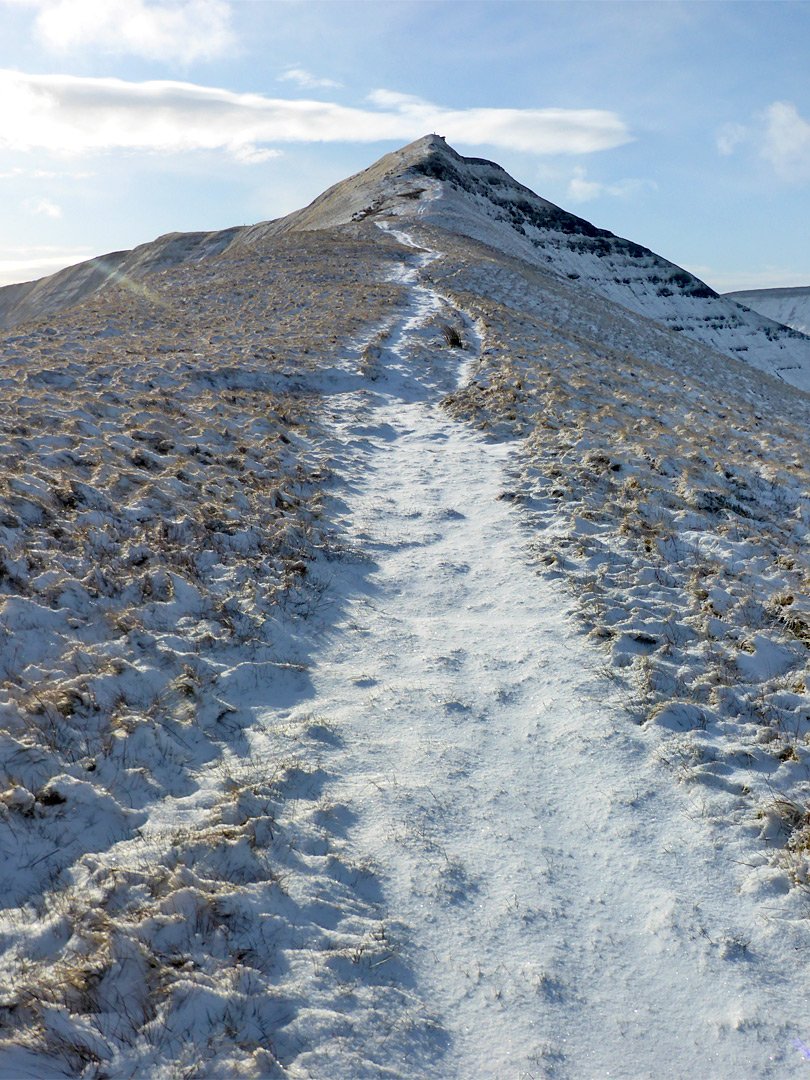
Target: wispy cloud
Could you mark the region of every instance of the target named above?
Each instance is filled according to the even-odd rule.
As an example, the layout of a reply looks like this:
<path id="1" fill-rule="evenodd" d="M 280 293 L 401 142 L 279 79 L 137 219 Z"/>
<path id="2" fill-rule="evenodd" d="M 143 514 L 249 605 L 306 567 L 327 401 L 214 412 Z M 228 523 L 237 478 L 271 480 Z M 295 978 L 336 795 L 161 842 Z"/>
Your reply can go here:
<path id="1" fill-rule="evenodd" d="M 766 161 L 780 179 L 789 183 L 803 183 L 810 179 L 810 122 L 801 116 L 795 104 L 778 100 L 753 117 L 749 124 L 730 123 L 723 126 L 717 133 L 717 146 L 720 153 L 725 156 L 731 155 L 742 147 L 755 148 L 760 158 Z"/>
<path id="2" fill-rule="evenodd" d="M 268 145 L 295 142 L 371 142 L 385 140 L 410 141 L 434 130 L 461 144 L 493 146 L 542 154 L 580 154 L 613 148 L 632 140 L 625 123 L 614 113 L 601 110 L 446 108 L 404 95 L 379 90 L 369 98 L 372 108 L 355 108 L 318 100 L 286 100 L 252 93 L 244 94 L 184 82 L 152 81 L 138 83 L 109 78 L 91 78 L 62 75 L 31 75 L 11 70 L 0 70 L 0 147 L 16 150 L 44 149 L 59 154 L 85 154 L 119 149 L 170 152 L 222 149 L 245 161 L 266 158 Z"/>
<path id="3" fill-rule="evenodd" d="M 582 203 L 607 196 L 626 199 L 639 197 L 646 191 L 656 190 L 657 186 L 654 181 L 642 178 L 628 178 L 606 183 L 587 179 L 585 170 L 581 167 L 575 167 L 573 175 L 568 184 L 567 196 L 573 203 Z"/>
<path id="4" fill-rule="evenodd" d="M 765 131 L 761 154 L 774 168 L 781 177 L 790 182 L 799 182 L 810 179 L 810 123 L 800 116 L 795 104 L 784 102 L 774 102 L 764 112 Z"/>
<path id="5" fill-rule="evenodd" d="M 85 169 L 78 170 L 52 169 L 44 169 L 38 168 L 30 169 L 19 166 L 14 166 L 0 173 L 0 180 L 19 180 L 23 178 L 27 180 L 82 180 L 94 176 L 92 172 Z"/>
<path id="6" fill-rule="evenodd" d="M 36 215 L 42 215 L 53 218 L 57 218 L 62 216 L 62 208 L 47 198 L 27 199 L 23 204 L 28 213 Z"/>
<path id="7" fill-rule="evenodd" d="M 738 145 L 745 141 L 748 136 L 748 130 L 744 125 L 734 122 L 723 125 L 717 133 L 717 146 L 720 153 L 725 156 L 732 154 Z"/>
<path id="8" fill-rule="evenodd" d="M 303 68 L 298 67 L 294 67 L 289 69 L 278 77 L 279 81 L 284 81 L 293 82 L 302 87 L 310 89 L 317 88 L 336 88 L 341 86 L 340 83 L 327 78 L 318 77 Z"/>
<path id="9" fill-rule="evenodd" d="M 1 0 L 6 3 L 30 8 L 37 13 L 34 24 L 36 36 L 45 47 L 55 52 L 65 53 L 87 48 L 112 53 L 128 53 L 154 60 L 189 62 L 210 59 L 233 50 L 236 41 L 231 25 L 232 6 L 225 0 L 178 0 L 172 3 L 150 0 Z"/>
<path id="10" fill-rule="evenodd" d="M 413 96 L 379 89 L 370 95 L 368 99 L 386 112 L 366 114 L 373 117 L 384 117 L 393 130 L 386 138 L 407 137 L 416 138 L 431 131 L 440 133 L 450 140 L 473 145 L 486 144 L 505 148 L 542 154 L 579 154 L 614 148 L 633 140 L 623 121 L 615 113 L 603 110 L 469 108 L 464 110 L 453 110 L 438 106 Z"/>

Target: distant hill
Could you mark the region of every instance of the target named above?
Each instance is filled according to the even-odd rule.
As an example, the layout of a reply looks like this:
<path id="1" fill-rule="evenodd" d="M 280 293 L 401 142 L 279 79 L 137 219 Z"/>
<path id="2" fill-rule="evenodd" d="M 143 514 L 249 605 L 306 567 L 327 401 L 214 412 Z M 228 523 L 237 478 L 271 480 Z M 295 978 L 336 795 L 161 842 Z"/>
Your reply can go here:
<path id="1" fill-rule="evenodd" d="M 29 320 L 62 311 L 96 293 L 110 284 L 138 281 L 148 274 L 214 255 L 225 249 L 240 229 L 233 228 L 212 232 L 170 233 L 130 250 L 113 252 L 68 267 L 41 279 L 0 287 L 0 328 L 11 328 Z"/>
<path id="2" fill-rule="evenodd" d="M 726 293 L 725 297 L 745 306 L 758 313 L 792 328 L 806 335 L 810 333 L 810 286 L 805 287 L 765 289 L 738 291 Z"/>

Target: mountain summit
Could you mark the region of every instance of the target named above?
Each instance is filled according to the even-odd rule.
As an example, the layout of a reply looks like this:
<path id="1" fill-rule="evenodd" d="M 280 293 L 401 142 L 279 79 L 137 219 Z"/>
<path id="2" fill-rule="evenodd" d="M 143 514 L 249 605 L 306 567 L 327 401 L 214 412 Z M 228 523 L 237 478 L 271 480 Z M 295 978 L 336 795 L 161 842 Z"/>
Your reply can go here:
<path id="1" fill-rule="evenodd" d="M 719 295 L 696 276 L 637 243 L 612 234 L 542 198 L 516 180 L 494 161 L 460 155 L 439 135 L 428 135 L 386 156 L 367 169 L 330 188 L 307 207 L 256 229 L 254 235 L 271 235 L 298 229 L 323 229 L 361 221 L 381 222 L 390 219 L 435 226 L 472 238 L 543 269 L 550 269 L 588 290 L 723 353 L 744 360 L 801 388 L 810 389 L 810 341 L 802 334 Z"/>
<path id="2" fill-rule="evenodd" d="M 459 155 L 440 135 L 430 134 L 383 157 L 368 168 L 332 186 L 306 207 L 276 220 L 212 233 L 170 234 L 128 252 L 119 252 L 71 267 L 43 280 L 0 288 L 0 328 L 60 310 L 120 279 L 140 279 L 150 273 L 292 232 L 392 223 L 430 226 L 479 241 L 507 255 L 556 274 L 590 294 L 595 294 L 724 354 L 741 359 L 800 388 L 810 389 L 810 338 L 718 294 L 692 274 L 637 243 L 612 234 L 538 196 L 490 160 Z"/>

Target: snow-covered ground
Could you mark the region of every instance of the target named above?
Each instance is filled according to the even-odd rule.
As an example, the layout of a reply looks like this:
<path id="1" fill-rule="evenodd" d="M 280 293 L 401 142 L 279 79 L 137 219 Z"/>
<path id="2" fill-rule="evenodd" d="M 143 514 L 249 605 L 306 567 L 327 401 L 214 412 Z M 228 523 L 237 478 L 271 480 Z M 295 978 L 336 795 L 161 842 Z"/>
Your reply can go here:
<path id="1" fill-rule="evenodd" d="M 158 269 L 194 262 L 217 253 L 248 250 L 273 237 L 313 230 L 329 230 L 355 222 L 396 220 L 431 224 L 480 241 L 573 284 L 573 293 L 586 303 L 595 295 L 661 324 L 671 331 L 745 362 L 804 390 L 810 389 L 810 339 L 755 303 L 748 308 L 716 293 L 696 277 L 635 241 L 620 238 L 536 195 L 494 162 L 461 156 L 440 137 L 431 134 L 389 154 L 361 172 L 334 185 L 306 207 L 277 220 L 210 233 L 171 233 L 129 251 L 117 252 L 67 268 L 45 279 L 0 288 L 0 327 L 10 327 L 42 314 L 58 312 L 119 281 L 141 281 Z"/>
<path id="2" fill-rule="evenodd" d="M 328 789 L 357 815 L 351 834 L 352 849 L 374 865 L 389 912 L 391 945 L 408 964 L 416 991 L 435 1024 L 434 1042 L 401 1075 L 448 1077 L 727 1077 L 800 1075 L 806 1066 L 791 1040 L 806 1034 L 797 948 L 806 948 L 807 934 L 741 894 L 735 862 L 752 856 L 749 839 L 724 833 L 694 798 L 674 793 L 656 729 L 641 730 L 629 721 L 621 696 L 601 672 L 603 656 L 580 632 L 572 608 L 551 578 L 540 576 L 526 549 L 531 535 L 513 497 L 515 443 L 488 439 L 449 419 L 433 389 L 475 363 L 480 339 L 474 322 L 431 305 L 422 292 L 427 325 L 391 335 L 373 393 L 346 399 L 359 411 L 337 429 L 347 447 L 345 481 L 353 489 L 342 524 L 371 562 L 356 569 L 353 589 L 312 675 L 316 708 L 341 737 L 323 764 L 335 776 Z M 329 1044 L 307 1058 L 312 1076 L 357 1076 L 360 1067 Z M 467 350 L 437 350 L 436 317 L 458 323 Z"/>
<path id="3" fill-rule="evenodd" d="M 294 996 L 274 989 L 296 954 L 308 966 L 307 924 L 280 884 L 302 811 L 321 783 L 307 753 L 283 747 L 268 760 L 249 741 L 254 708 L 305 686 L 309 643 L 299 633 L 327 585 L 308 566 L 333 557 L 333 538 L 319 511 L 327 455 L 309 377 L 344 361 L 347 338 L 374 326 L 403 300 L 402 286 L 386 283 L 385 254 L 361 240 L 334 245 L 314 236 L 276 244 L 259 259 L 231 256 L 153 277 L 147 287 L 122 286 L 58 321 L 31 324 L 3 339 L 2 630 L 4 640 L 0 753 L 2 1075 L 208 1075 L 214 1037 L 225 1041 L 223 1075 L 268 1075 L 285 1021 L 296 1012 Z M 349 922 L 342 939 L 359 949 L 367 929 L 346 882 L 340 898 Z"/>
<path id="4" fill-rule="evenodd" d="M 779 288 L 741 291 L 725 294 L 727 298 L 747 307 L 767 317 L 790 327 L 806 335 L 810 335 L 810 287 L 797 287 L 795 288 Z"/>
<path id="5" fill-rule="evenodd" d="M 0 1077 L 559 1078 L 710 1077 L 715 1080 L 803 1075 L 810 1066 L 803 959 L 810 944 L 810 677 L 808 399 L 801 393 L 555 271 L 435 225 L 435 189 L 387 191 L 383 168 L 378 193 L 415 211 L 367 215 L 359 195 L 350 224 L 325 231 L 257 230 L 221 255 L 125 283 L 62 315 L 4 334 L 1 624 L 4 634 L 0 763 Z"/>

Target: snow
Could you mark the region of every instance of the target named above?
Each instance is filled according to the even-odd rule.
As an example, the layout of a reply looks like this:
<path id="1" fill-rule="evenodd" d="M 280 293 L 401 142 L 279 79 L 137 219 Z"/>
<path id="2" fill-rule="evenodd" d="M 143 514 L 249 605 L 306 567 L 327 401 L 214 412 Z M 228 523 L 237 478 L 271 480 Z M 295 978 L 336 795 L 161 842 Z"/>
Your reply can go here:
<path id="1" fill-rule="evenodd" d="M 737 358 L 804 390 L 810 389 L 810 338 L 758 314 L 720 296 L 693 275 L 642 246 L 607 232 L 537 196 L 493 162 L 460 156 L 439 137 L 431 134 L 385 157 L 366 170 L 332 187 L 307 207 L 277 221 L 256 226 L 242 235 L 240 243 L 293 230 L 331 228 L 354 221 L 391 219 L 435 225 L 455 235 L 468 236 L 574 284 L 573 294 L 583 300 L 587 294 L 598 296 L 724 354 Z"/>
<path id="2" fill-rule="evenodd" d="M 810 335 L 810 289 L 806 287 L 782 288 L 738 291 L 725 294 L 726 297 L 775 321 L 790 327 L 806 335 Z"/>
<path id="3" fill-rule="evenodd" d="M 406 333 L 391 338 L 391 357 L 361 413 L 363 438 L 352 454 L 352 477 L 362 476 L 348 527 L 373 559 L 312 678 L 318 707 L 343 734 L 334 794 L 357 811 L 356 842 L 373 857 L 418 988 L 436 1012 L 436 1025 L 452 1039 L 439 1063 L 422 1062 L 419 1076 L 596 1076 L 783 1075 L 798 1067 L 784 1032 L 802 1032 L 800 997 L 778 991 L 780 1002 L 770 1017 L 762 1004 L 774 990 L 770 931 L 754 929 L 725 863 L 731 856 L 687 803 L 673 803 L 666 775 L 650 763 L 651 738 L 626 729 L 616 693 L 596 671 L 600 657 L 583 639 L 552 582 L 539 578 L 526 553 L 527 532 L 505 495 L 513 444 L 487 440 L 452 422 L 420 384 L 430 358 Z M 313 1075 L 352 1075 L 330 1049 L 313 1059 Z M 342 432 L 347 443 L 357 431 L 354 419 Z M 467 326 L 468 349 L 477 337 Z"/>
<path id="4" fill-rule="evenodd" d="M 0 326 L 10 327 L 47 312 L 56 313 L 114 284 L 122 282 L 136 294 L 152 272 L 224 253 L 249 250 L 272 238 L 309 230 L 327 230 L 357 222 L 393 220 L 434 224 L 457 235 L 469 236 L 576 285 L 573 293 L 582 300 L 595 295 L 661 324 L 671 330 L 806 390 L 810 389 L 810 338 L 799 332 L 805 324 L 792 306 L 786 313 L 784 296 L 746 305 L 746 295 L 721 297 L 691 274 L 639 244 L 619 238 L 537 196 L 493 162 L 459 155 L 439 136 L 429 135 L 385 156 L 365 170 L 334 185 L 306 207 L 277 220 L 211 233 L 170 234 L 126 252 L 117 252 L 66 269 L 43 280 L 0 288 Z"/>
<path id="5" fill-rule="evenodd" d="M 657 307 L 633 310 L 522 254 L 516 236 L 488 218 L 488 242 L 436 222 L 452 200 L 436 176 L 417 181 L 409 147 L 379 167 L 368 190 L 354 177 L 289 223 L 257 229 L 224 252 L 106 290 L 84 305 L 5 334 L 0 538 L 3 542 L 0 768 L 0 1077 L 548 1077 L 789 1077 L 807 1070 L 804 954 L 808 946 L 810 678 L 808 400 L 802 391 L 667 327 Z M 509 187 L 495 166 L 472 162 L 475 182 Z"/>

